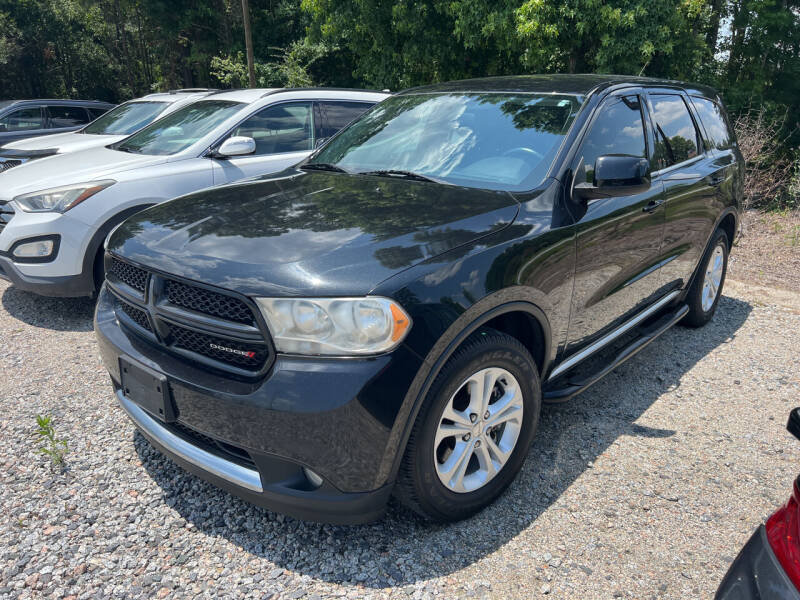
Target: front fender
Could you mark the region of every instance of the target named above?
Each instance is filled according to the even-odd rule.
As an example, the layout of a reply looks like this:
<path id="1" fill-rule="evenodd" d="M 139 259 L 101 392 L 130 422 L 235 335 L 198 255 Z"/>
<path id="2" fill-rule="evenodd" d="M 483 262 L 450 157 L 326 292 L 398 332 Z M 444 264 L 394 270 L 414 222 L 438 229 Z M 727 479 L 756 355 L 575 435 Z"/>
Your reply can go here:
<path id="1" fill-rule="evenodd" d="M 452 355 L 468 337 L 489 321 L 505 313 L 514 312 L 525 312 L 537 320 L 542 328 L 544 340 L 544 355 L 549 357 L 552 344 L 549 322 L 543 310 L 533 303 L 523 300 L 503 302 L 504 298 L 511 294 L 499 293 L 490 297 L 485 298 L 468 309 L 457 318 L 437 341 L 425 358 L 407 392 L 390 434 L 387 447 L 394 451 L 385 454 L 378 471 L 376 482 L 393 481 L 399 468 L 414 423 L 431 386 L 439 373 Z M 543 369 L 549 368 L 549 361 Z"/>

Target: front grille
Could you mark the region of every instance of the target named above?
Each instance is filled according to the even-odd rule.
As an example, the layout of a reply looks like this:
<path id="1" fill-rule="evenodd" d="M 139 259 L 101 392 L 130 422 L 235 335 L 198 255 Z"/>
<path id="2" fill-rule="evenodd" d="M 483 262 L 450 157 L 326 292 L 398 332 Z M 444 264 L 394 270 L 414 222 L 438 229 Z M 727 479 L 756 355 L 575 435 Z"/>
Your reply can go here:
<path id="1" fill-rule="evenodd" d="M 205 356 L 217 361 L 251 370 L 257 369 L 264 364 L 267 354 L 266 347 L 251 343 L 244 343 L 205 334 L 198 331 L 189 329 L 172 324 L 170 328 L 171 333 L 174 338 L 174 346 Z"/>
<path id="2" fill-rule="evenodd" d="M 178 306 L 213 316 L 240 323 L 251 325 L 255 325 L 255 319 L 252 311 L 245 303 L 237 298 L 195 286 L 191 286 L 174 280 L 166 280 L 166 291 L 169 302 Z"/>
<path id="3" fill-rule="evenodd" d="M 23 164 L 21 160 L 6 159 L 5 161 L 0 162 L 0 173 L 1 173 L 21 164 Z"/>
<path id="4" fill-rule="evenodd" d="M 256 317 L 257 311 L 244 299 L 222 290 L 216 291 L 160 275 L 112 256 L 107 260 L 108 270 L 107 285 L 115 300 L 115 310 L 120 323 L 131 331 L 181 358 L 240 377 L 252 377 L 263 373 L 274 356 L 272 344 L 264 325 Z"/>
<path id="5" fill-rule="evenodd" d="M 119 280 L 132 288 L 144 293 L 147 283 L 148 272 L 143 269 L 134 266 L 112 257 L 110 272 Z"/>
<path id="6" fill-rule="evenodd" d="M 4 202 L 0 201 L 0 233 L 4 229 L 6 225 L 10 222 L 13 217 L 15 213 L 13 208 L 8 202 Z"/>
<path id="7" fill-rule="evenodd" d="M 129 303 L 119 299 L 117 299 L 117 309 L 122 311 L 134 322 L 147 331 L 152 332 L 152 328 L 146 312 Z"/>

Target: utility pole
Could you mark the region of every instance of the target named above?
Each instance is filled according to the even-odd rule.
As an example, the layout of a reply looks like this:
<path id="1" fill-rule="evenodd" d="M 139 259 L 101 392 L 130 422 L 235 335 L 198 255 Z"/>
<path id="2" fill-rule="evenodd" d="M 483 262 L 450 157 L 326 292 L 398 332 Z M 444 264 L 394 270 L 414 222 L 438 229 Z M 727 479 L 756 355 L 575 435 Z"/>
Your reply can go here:
<path id="1" fill-rule="evenodd" d="M 242 0 L 243 19 L 244 25 L 247 57 L 249 80 L 249 86 L 252 88 L 256 87 L 256 81 L 254 65 L 254 58 L 251 26 L 249 6 L 248 0 Z"/>

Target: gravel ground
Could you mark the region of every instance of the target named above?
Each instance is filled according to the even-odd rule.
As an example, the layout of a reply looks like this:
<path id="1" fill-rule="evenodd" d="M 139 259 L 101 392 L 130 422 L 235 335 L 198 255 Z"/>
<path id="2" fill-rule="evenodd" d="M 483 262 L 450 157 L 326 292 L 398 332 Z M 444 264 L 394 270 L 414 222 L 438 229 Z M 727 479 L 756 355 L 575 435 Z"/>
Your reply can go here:
<path id="1" fill-rule="evenodd" d="M 729 275 L 736 279 L 759 285 L 800 292 L 800 210 L 763 212 L 751 209 L 744 212 L 742 223 L 742 234 L 737 242 L 737 246 L 731 254 L 729 264 Z"/>
<path id="2" fill-rule="evenodd" d="M 701 330 L 675 328 L 600 383 L 568 404 L 544 409 L 537 439 L 520 477 L 497 503 L 469 521 L 447 526 L 425 524 L 395 505 L 378 524 L 347 528 L 304 523 L 255 508 L 187 474 L 151 449 L 114 405 L 107 377 L 97 357 L 91 326 L 91 302 L 42 299 L 0 284 L 0 553 L 0 597 L 55 597 L 406 598 L 456 597 L 521 598 L 710 598 L 729 564 L 755 527 L 788 497 L 792 480 L 800 470 L 800 445 L 783 428 L 790 408 L 800 403 L 799 296 L 766 297 L 747 285 L 730 286 L 713 323 Z M 58 435 L 69 439 L 68 470 L 56 475 L 37 451 L 35 414 L 52 414 Z"/>

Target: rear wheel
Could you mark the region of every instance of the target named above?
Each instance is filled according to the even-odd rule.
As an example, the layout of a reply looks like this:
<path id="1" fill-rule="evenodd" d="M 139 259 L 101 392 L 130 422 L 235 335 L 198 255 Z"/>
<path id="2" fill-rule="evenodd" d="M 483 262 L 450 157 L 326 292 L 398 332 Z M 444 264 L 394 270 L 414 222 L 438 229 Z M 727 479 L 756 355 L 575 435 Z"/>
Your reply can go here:
<path id="1" fill-rule="evenodd" d="M 689 307 L 689 311 L 682 321 L 682 324 L 692 327 L 700 327 L 706 324 L 713 316 L 721 296 L 727 269 L 727 265 L 729 246 L 727 235 L 723 230 L 717 230 L 701 262 L 701 268 L 691 286 L 686 300 Z"/>
<path id="2" fill-rule="evenodd" d="M 423 516 L 437 521 L 453 521 L 465 518 L 481 510 L 502 493 L 518 473 L 528 452 L 539 418 L 541 395 L 536 366 L 528 351 L 514 337 L 492 332 L 478 335 L 471 340 L 450 359 L 435 381 L 420 411 L 411 434 L 398 478 L 396 493 L 405 504 Z"/>

